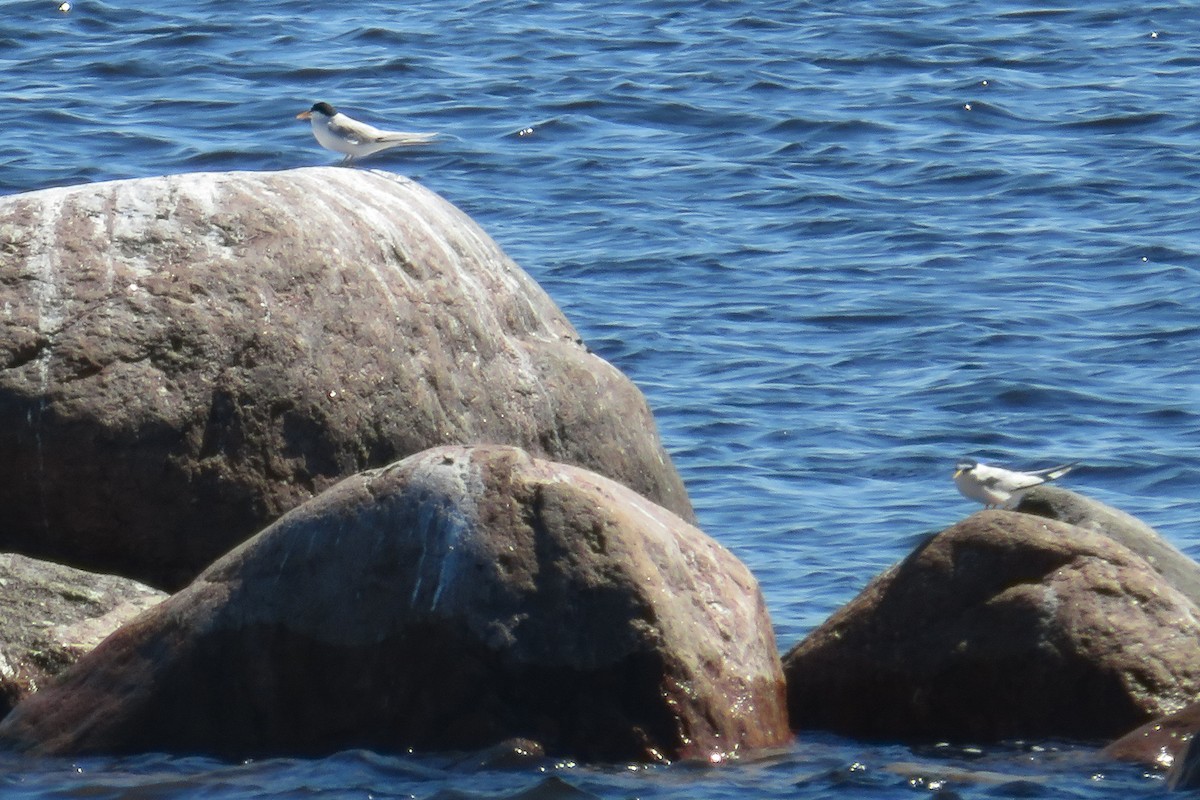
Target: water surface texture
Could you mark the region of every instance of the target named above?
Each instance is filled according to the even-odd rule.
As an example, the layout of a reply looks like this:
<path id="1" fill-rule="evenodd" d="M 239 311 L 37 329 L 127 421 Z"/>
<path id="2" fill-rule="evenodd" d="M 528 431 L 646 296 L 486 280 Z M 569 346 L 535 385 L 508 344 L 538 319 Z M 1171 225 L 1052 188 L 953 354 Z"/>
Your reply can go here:
<path id="1" fill-rule="evenodd" d="M 66 14 L 52 1 L 4 3 L 0 23 L 0 88 L 6 125 L 0 144 L 0 194 L 96 180 L 204 170 L 277 169 L 337 162 L 293 116 L 320 99 L 379 126 L 444 132 L 438 147 L 373 156 L 361 166 L 405 173 L 445 195 L 481 223 L 563 308 L 591 347 L 630 376 L 646 394 L 706 531 L 737 553 L 760 577 L 783 649 L 790 646 L 925 536 L 976 510 L 949 481 L 957 456 L 1034 466 L 1083 461 L 1065 484 L 1141 517 L 1194 557 L 1200 554 L 1200 217 L 1200 15 L 1193 4 L 901 2 L 662 2 L 315 3 L 291 0 L 74 3 Z M 997 796 L 1103 798 L 1160 793 L 1159 779 L 1099 760 L 1090 745 L 1040 742 L 916 749 L 804 733 L 793 747 L 725 767 L 589 768 L 554 761 L 508 771 L 480 770 L 448 757 L 395 757 L 356 752 L 313 761 L 276 760 L 242 765 L 170 758 L 5 762 L 0 795 L 22 797 L 519 797 L 822 797 Z M 958 769 L 986 771 L 971 782 Z"/>

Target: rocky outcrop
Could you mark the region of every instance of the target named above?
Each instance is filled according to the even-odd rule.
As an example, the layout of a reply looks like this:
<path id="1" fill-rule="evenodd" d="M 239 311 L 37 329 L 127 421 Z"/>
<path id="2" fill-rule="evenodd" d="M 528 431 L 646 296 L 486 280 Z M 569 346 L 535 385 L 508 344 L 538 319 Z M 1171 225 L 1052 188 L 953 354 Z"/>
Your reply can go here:
<path id="1" fill-rule="evenodd" d="M 126 626 L 81 660 L 58 685 L 27 698 L 0 727 L 0 741 L 47 753 L 170 751 L 234 756 L 327 752 L 353 747 L 379 749 L 476 749 L 518 736 L 540 742 L 547 753 L 608 760 L 704 757 L 783 742 L 789 737 L 782 678 L 772 630 L 757 584 L 742 563 L 694 527 L 615 482 L 574 467 L 535 459 L 515 448 L 437 448 L 344 481 L 287 515 L 204 572 L 192 585 Z"/>
<path id="2" fill-rule="evenodd" d="M 1143 522 L 1132 516 L 1087 497 L 1052 486 L 1041 486 L 1024 495 L 1015 510 L 1058 520 L 1108 536 L 1138 554 L 1169 583 L 1196 604 L 1200 606 L 1200 566 Z M 1200 750 L 1188 747 L 1200 727 L 1200 703 L 1193 702 L 1178 711 L 1157 717 L 1119 738 L 1104 749 L 1104 755 L 1120 760 L 1136 762 L 1155 769 L 1168 770 L 1168 782 L 1172 788 L 1200 788 Z"/>
<path id="3" fill-rule="evenodd" d="M 1043 485 L 1023 493 L 1014 510 L 1053 519 L 1107 536 L 1140 556 L 1175 588 L 1183 593 L 1195 604 L 1200 605 L 1200 565 L 1139 519 L 1091 498 L 1051 485 Z"/>
<path id="4" fill-rule="evenodd" d="M 901 563 L 885 572 L 784 657 L 792 724 L 798 728 L 824 728 L 856 736 L 913 739 L 990 740 L 1025 737 L 1107 738 L 1123 733 L 1157 715 L 1179 710 L 1200 692 L 1200 610 L 1135 553 L 1107 537 L 1082 528 L 1028 514 L 986 510 L 932 537 Z"/>
<path id="5" fill-rule="evenodd" d="M 0 717 L 4 716 L 25 695 L 47 685 L 52 678 L 87 652 L 127 620 L 164 599 L 164 594 L 132 581 L 114 576 L 94 574 L 13 554 L 0 553 L 0 608 L 4 609 L 0 631 Z"/>
<path id="6" fill-rule="evenodd" d="M 343 477 L 442 443 L 505 443 L 605 474 L 688 519 L 692 513 L 684 489 L 660 443 L 644 398 L 619 371 L 591 353 L 547 295 L 468 218 L 434 193 L 391 173 L 313 167 L 283 172 L 189 174 L 53 189 L 0 198 L 0 249 L 5 267 L 0 284 L 0 398 L 0 548 L 55 559 L 168 587 L 180 587 L 229 548 Z"/>

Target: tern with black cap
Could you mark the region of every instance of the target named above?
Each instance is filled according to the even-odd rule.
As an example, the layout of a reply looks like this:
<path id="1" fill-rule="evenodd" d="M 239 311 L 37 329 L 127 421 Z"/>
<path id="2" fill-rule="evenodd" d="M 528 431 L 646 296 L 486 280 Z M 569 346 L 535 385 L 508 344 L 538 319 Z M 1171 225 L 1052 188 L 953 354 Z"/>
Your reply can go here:
<path id="1" fill-rule="evenodd" d="M 391 148 L 412 146 L 430 143 L 439 136 L 435 133 L 418 133 L 382 130 L 341 113 L 329 103 L 317 102 L 309 110 L 299 113 L 296 118 L 310 121 L 313 133 L 319 144 L 328 149 L 345 155 L 343 163 Z"/>
<path id="2" fill-rule="evenodd" d="M 979 502 L 990 508 L 1006 502 L 1019 493 L 1061 477 L 1069 472 L 1076 466 L 1077 462 L 1035 471 L 1023 472 L 985 464 L 964 458 L 957 463 L 953 479 L 960 492 L 966 497 Z"/>

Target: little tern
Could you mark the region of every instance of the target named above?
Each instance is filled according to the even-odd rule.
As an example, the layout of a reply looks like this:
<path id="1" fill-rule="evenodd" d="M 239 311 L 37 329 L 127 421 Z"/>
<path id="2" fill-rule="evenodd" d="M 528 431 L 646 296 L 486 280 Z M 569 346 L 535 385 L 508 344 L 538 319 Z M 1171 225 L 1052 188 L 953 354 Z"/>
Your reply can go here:
<path id="1" fill-rule="evenodd" d="M 330 104 L 318 101 L 308 110 L 297 114 L 296 118 L 310 120 L 313 133 L 319 144 L 328 149 L 345 155 L 344 163 L 391 148 L 426 144 L 438 138 L 436 133 L 418 133 L 382 130 L 341 113 Z"/>
<path id="2" fill-rule="evenodd" d="M 1077 462 L 1035 471 L 1021 472 L 965 459 L 957 463 L 953 479 L 960 492 L 969 499 L 975 500 L 990 508 L 1006 502 L 1016 494 L 1061 477 L 1073 469 Z"/>

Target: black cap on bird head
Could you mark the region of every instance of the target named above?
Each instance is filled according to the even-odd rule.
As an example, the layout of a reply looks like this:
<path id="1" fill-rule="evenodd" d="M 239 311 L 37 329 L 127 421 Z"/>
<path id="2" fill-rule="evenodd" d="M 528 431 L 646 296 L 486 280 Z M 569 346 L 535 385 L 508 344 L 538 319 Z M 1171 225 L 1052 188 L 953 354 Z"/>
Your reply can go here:
<path id="1" fill-rule="evenodd" d="M 330 118 L 339 112 L 331 105 L 325 102 L 317 102 L 311 107 L 310 112 L 315 112 L 320 113 Z"/>

